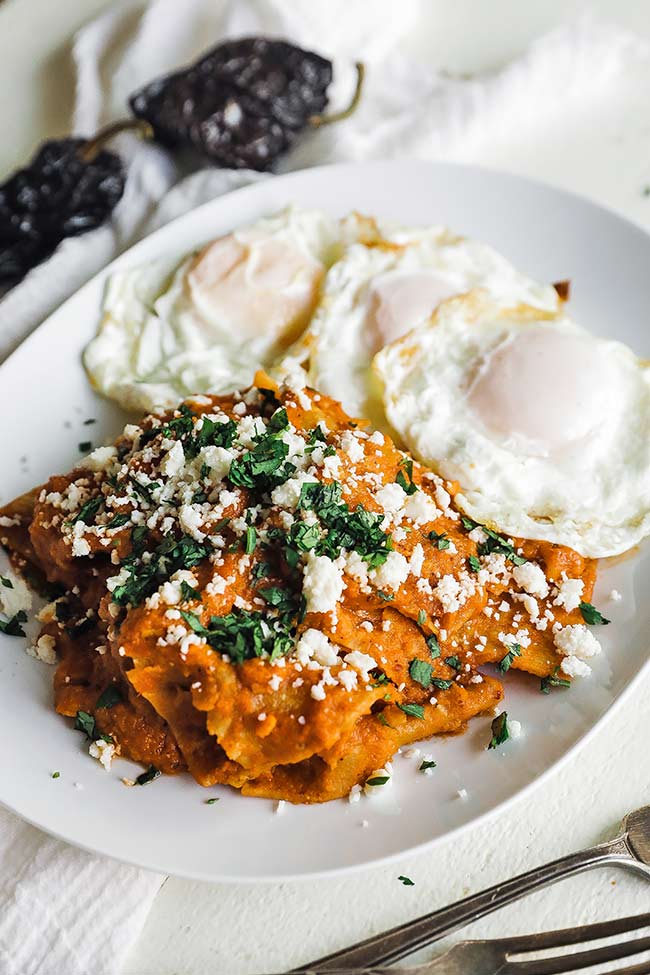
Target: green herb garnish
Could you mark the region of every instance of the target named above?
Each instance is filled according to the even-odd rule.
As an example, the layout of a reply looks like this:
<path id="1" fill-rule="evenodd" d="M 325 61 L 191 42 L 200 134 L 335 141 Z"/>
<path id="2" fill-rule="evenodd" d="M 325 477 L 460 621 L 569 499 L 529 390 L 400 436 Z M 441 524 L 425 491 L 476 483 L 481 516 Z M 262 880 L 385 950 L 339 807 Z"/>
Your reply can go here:
<path id="1" fill-rule="evenodd" d="M 478 557 L 473 555 L 468 557 L 468 563 L 471 570 L 476 573 L 480 570 L 480 561 Z"/>
<path id="2" fill-rule="evenodd" d="M 591 603 L 585 602 L 581 602 L 579 608 L 584 621 L 589 625 L 608 625 L 611 621 L 602 616 L 602 615 Z"/>
<path id="3" fill-rule="evenodd" d="M 498 668 L 501 673 L 506 673 L 512 665 L 515 657 L 521 656 L 521 646 L 517 643 L 507 644 L 508 648 L 507 652 L 501 659 L 498 664 Z"/>
<path id="4" fill-rule="evenodd" d="M 0 576 L 0 582 L 5 588 L 12 589 L 14 588 L 13 583 L 9 578 L 4 576 Z"/>
<path id="5" fill-rule="evenodd" d="M 25 632 L 22 627 L 21 624 L 27 621 L 27 616 L 25 612 L 20 610 L 9 619 L 7 620 L 0 620 L 0 632 L 10 636 L 26 636 Z"/>
<path id="6" fill-rule="evenodd" d="M 87 738 L 94 741 L 97 738 L 95 718 L 87 712 L 83 711 L 77 711 L 75 721 L 74 728 L 83 732 Z"/>
<path id="7" fill-rule="evenodd" d="M 397 484 L 404 490 L 407 495 L 412 495 L 417 492 L 418 488 L 413 479 L 413 461 L 408 458 L 403 458 L 400 462 L 400 469 L 397 474 L 395 479 Z"/>
<path id="8" fill-rule="evenodd" d="M 256 547 L 257 535 L 256 529 L 252 525 L 248 525 L 246 529 L 244 549 L 246 554 L 252 554 Z"/>
<path id="9" fill-rule="evenodd" d="M 437 546 L 438 550 L 447 550 L 450 546 L 450 539 L 446 537 L 446 533 L 439 534 L 433 530 L 428 533 L 428 538 Z"/>
<path id="10" fill-rule="evenodd" d="M 461 662 L 457 655 L 453 655 L 445 658 L 445 663 L 452 668 L 457 671 L 461 670 Z"/>
<path id="11" fill-rule="evenodd" d="M 74 518 L 70 520 L 69 524 L 73 524 L 81 522 L 87 525 L 92 525 L 101 506 L 102 506 L 104 499 L 103 495 L 99 495 L 84 503 L 79 512 Z"/>
<path id="12" fill-rule="evenodd" d="M 403 712 L 409 716 L 418 718 L 419 719 L 424 719 L 424 707 L 421 705 L 413 703 L 405 703 L 407 704 L 398 703 L 397 705 Z"/>
<path id="13" fill-rule="evenodd" d="M 426 661 L 415 658 L 409 663 L 409 673 L 411 678 L 426 690 L 431 685 L 432 669 L 432 665 Z"/>
<path id="14" fill-rule="evenodd" d="M 82 441 L 84 442 L 79 442 L 78 447 L 80 453 L 85 454 L 91 450 L 92 446 L 92 441 Z"/>
<path id="15" fill-rule="evenodd" d="M 367 780 L 366 784 L 374 787 L 378 786 L 382 786 L 386 784 L 389 780 L 391 776 L 385 775 L 387 776 L 375 776 Z"/>
<path id="16" fill-rule="evenodd" d="M 507 717 L 507 712 L 502 712 L 492 721 L 491 726 L 492 736 L 488 745 L 488 750 L 494 749 L 508 740 L 510 736 Z"/>
<path id="17" fill-rule="evenodd" d="M 443 690 L 448 690 L 452 685 L 454 681 L 440 678 L 432 678 L 432 685 L 438 689 Z"/>
<path id="18" fill-rule="evenodd" d="M 297 509 L 313 511 L 326 531 L 315 547 L 315 554 L 335 559 L 340 555 L 342 549 L 349 551 L 356 551 L 364 560 L 370 569 L 377 568 L 384 563 L 392 547 L 392 538 L 381 529 L 382 515 L 370 512 L 358 504 L 353 512 L 342 499 L 342 486 L 335 481 L 329 484 L 317 483 L 303 483 Z"/>
<path id="19" fill-rule="evenodd" d="M 142 786 L 149 783 L 161 775 L 161 771 L 151 764 L 147 770 L 136 777 L 135 784 Z"/>
<path id="20" fill-rule="evenodd" d="M 413 886 L 416 884 L 408 877 L 403 875 L 399 875 L 398 879 L 403 885 L 408 886 Z"/>
<path id="21" fill-rule="evenodd" d="M 559 672 L 559 667 L 556 667 L 552 674 L 541 679 L 540 686 L 540 691 L 545 694 L 550 694 L 550 687 L 560 687 L 569 688 L 571 684 L 570 680 L 558 676 Z"/>
<path id="22" fill-rule="evenodd" d="M 432 659 L 435 659 L 439 657 L 441 652 L 438 639 L 435 634 L 430 634 L 426 639 L 426 643 L 431 655 Z"/>
<path id="23" fill-rule="evenodd" d="M 423 772 L 437 767 L 437 763 L 432 760 L 423 760 L 419 767 L 419 771 Z"/>

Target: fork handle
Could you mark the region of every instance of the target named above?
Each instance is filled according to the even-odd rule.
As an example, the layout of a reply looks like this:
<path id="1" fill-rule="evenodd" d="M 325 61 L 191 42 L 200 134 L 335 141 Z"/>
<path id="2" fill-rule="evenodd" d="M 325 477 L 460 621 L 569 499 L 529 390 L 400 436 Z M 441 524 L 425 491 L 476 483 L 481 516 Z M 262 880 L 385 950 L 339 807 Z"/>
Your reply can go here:
<path id="1" fill-rule="evenodd" d="M 646 871 L 628 848 L 625 834 L 611 841 L 581 852 L 570 854 L 487 889 L 440 910 L 432 912 L 380 935 L 374 936 L 356 945 L 300 967 L 293 972 L 327 972 L 362 969 L 375 965 L 389 965 L 411 953 L 436 941 L 455 930 L 492 912 L 541 887 L 590 868 L 607 864 L 619 864 Z"/>

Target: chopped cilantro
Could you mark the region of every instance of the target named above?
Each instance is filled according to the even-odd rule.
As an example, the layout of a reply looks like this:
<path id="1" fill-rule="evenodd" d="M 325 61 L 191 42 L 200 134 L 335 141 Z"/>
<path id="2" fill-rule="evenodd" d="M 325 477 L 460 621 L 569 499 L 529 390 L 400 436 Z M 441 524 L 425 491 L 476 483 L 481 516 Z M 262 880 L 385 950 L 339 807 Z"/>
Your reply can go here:
<path id="1" fill-rule="evenodd" d="M 55 771 L 51 774 L 51 778 L 53 779 L 57 779 L 60 777 L 60 773 L 59 771 Z"/>
<path id="2" fill-rule="evenodd" d="M 132 489 L 137 496 L 146 503 L 153 506 L 155 503 L 152 492 L 162 486 L 157 482 L 151 482 L 145 485 L 133 477 L 130 477 L 129 481 Z"/>
<path id="3" fill-rule="evenodd" d="M 370 512 L 358 504 L 354 511 L 350 511 L 349 507 L 342 499 L 341 485 L 336 482 L 326 484 L 320 483 L 303 483 L 297 509 L 314 511 L 326 532 L 315 547 L 315 553 L 335 560 L 342 550 L 355 551 L 361 556 L 371 569 L 377 568 L 385 562 L 388 554 L 392 547 L 392 539 L 380 528 L 384 517 L 377 513 Z"/>
<path id="4" fill-rule="evenodd" d="M 416 884 L 408 877 L 403 875 L 399 875 L 398 879 L 403 885 L 408 886 L 413 886 Z"/>
<path id="5" fill-rule="evenodd" d="M 109 709 L 113 707 L 117 704 L 123 702 L 123 696 L 121 690 L 114 684 L 109 684 L 99 697 L 95 706 L 97 709 L 102 708 Z"/>
<path id="6" fill-rule="evenodd" d="M 413 461 L 409 458 L 403 458 L 400 464 L 400 469 L 396 476 L 396 483 L 404 490 L 407 495 L 412 495 L 418 491 L 418 487 L 413 480 Z"/>
<path id="7" fill-rule="evenodd" d="M 268 433 L 260 437 L 254 447 L 232 462 L 228 476 L 231 484 L 257 490 L 262 492 L 271 490 L 288 479 L 295 469 L 294 465 L 286 461 L 289 451 L 288 445 L 273 433 Z"/>
<path id="8" fill-rule="evenodd" d="M 131 541 L 132 547 L 136 550 L 140 549 L 143 545 L 148 535 L 148 529 L 146 525 L 138 525 L 133 528 L 131 532 Z"/>
<path id="9" fill-rule="evenodd" d="M 487 747 L 488 750 L 495 749 L 509 739 L 510 735 L 508 725 L 507 712 L 502 712 L 492 721 L 491 726 L 492 736 Z"/>
<path id="10" fill-rule="evenodd" d="M 438 640 L 435 634 L 430 634 L 426 639 L 426 643 L 430 651 L 431 658 L 436 660 L 440 655 L 440 648 Z"/>
<path id="11" fill-rule="evenodd" d="M 430 688 L 433 667 L 429 662 L 415 658 L 409 663 L 409 674 L 413 681 L 419 684 L 425 689 Z"/>
<path id="12" fill-rule="evenodd" d="M 477 556 L 471 555 L 468 559 L 469 566 L 471 570 L 476 573 L 480 570 L 480 562 Z"/>
<path id="13" fill-rule="evenodd" d="M 393 594 L 388 594 L 381 590 L 377 590 L 376 593 L 380 600 L 387 602 L 393 601 L 395 597 Z"/>
<path id="14" fill-rule="evenodd" d="M 397 705 L 403 712 L 409 716 L 418 718 L 419 719 L 424 719 L 424 707 L 421 705 L 413 703 L 405 703 L 407 704 L 398 703 Z"/>
<path id="15" fill-rule="evenodd" d="M 181 615 L 185 622 L 215 650 L 227 654 L 238 664 L 255 657 L 275 659 L 288 653 L 292 648 L 294 643 L 292 632 L 297 612 L 294 604 L 291 609 L 281 613 L 276 617 L 265 617 L 259 611 L 248 611 L 233 609 L 228 615 L 211 617 L 209 626 L 204 626 L 195 614 L 181 610 Z M 267 595 L 271 590 L 267 589 L 262 593 Z M 289 605 L 288 597 L 284 605 Z M 283 592 L 277 588 L 276 593 Z"/>
<path id="16" fill-rule="evenodd" d="M 425 623 L 427 618 L 426 612 L 423 610 L 419 610 L 417 620 L 418 626 L 422 627 Z"/>
<path id="17" fill-rule="evenodd" d="M 14 589 L 13 582 L 9 578 L 4 576 L 0 576 L 0 582 L 5 588 Z"/>
<path id="18" fill-rule="evenodd" d="M 589 625 L 606 625 L 610 623 L 610 620 L 606 619 L 592 604 L 585 602 L 581 602 L 579 608 L 584 621 Z"/>
<path id="19" fill-rule="evenodd" d="M 87 712 L 79 710 L 76 714 L 74 728 L 83 732 L 87 738 L 94 741 L 97 737 L 95 719 L 92 715 Z"/>
<path id="20" fill-rule="evenodd" d="M 22 628 L 21 624 L 27 621 L 27 616 L 25 612 L 21 610 L 7 620 L 0 620 L 0 632 L 10 636 L 26 636 L 25 632 Z"/>
<path id="21" fill-rule="evenodd" d="M 190 458 L 196 457 L 205 446 L 219 446 L 225 448 L 232 447 L 238 428 L 233 420 L 215 421 L 204 415 L 201 420 L 201 428 L 191 436 L 186 435 L 181 438 L 185 455 Z M 205 477 L 209 471 L 209 466 L 205 474 L 202 469 L 208 465 L 202 464 L 200 476 Z"/>
<path id="22" fill-rule="evenodd" d="M 252 554 L 256 546 L 257 536 L 256 529 L 252 525 L 248 525 L 246 529 L 245 540 L 245 554 Z"/>
<path id="23" fill-rule="evenodd" d="M 154 765 L 150 765 L 147 770 L 136 777 L 135 784 L 142 786 L 149 783 L 161 775 L 161 772 Z"/>
<path id="24" fill-rule="evenodd" d="M 377 668 L 372 671 L 373 680 L 372 687 L 381 686 L 390 683 L 388 676 L 382 671 Z"/>
<path id="25" fill-rule="evenodd" d="M 104 501 L 103 495 L 100 494 L 84 503 L 79 512 L 69 523 L 73 524 L 81 522 L 87 525 L 92 525 L 98 512 Z"/>
<path id="26" fill-rule="evenodd" d="M 382 725 L 391 729 L 393 726 L 391 726 L 384 714 L 382 710 L 381 712 L 377 713 L 377 718 Z"/>
<path id="27" fill-rule="evenodd" d="M 445 658 L 445 663 L 452 668 L 457 671 L 459 671 L 461 667 L 461 662 L 458 656 L 454 655 Z"/>
<path id="28" fill-rule="evenodd" d="M 275 539 L 282 542 L 284 549 L 284 555 L 290 568 L 296 568 L 302 552 L 313 550 L 319 545 L 321 538 L 321 530 L 318 524 L 309 525 L 301 521 L 295 521 L 291 526 L 290 531 L 286 533 L 279 529 L 271 529 L 269 533 L 269 539 Z"/>
<path id="29" fill-rule="evenodd" d="M 453 681 L 440 678 L 432 678 L 432 685 L 438 689 L 443 690 L 447 690 L 453 685 Z"/>
<path id="30" fill-rule="evenodd" d="M 182 601 L 191 601 L 200 598 L 200 592 L 198 588 L 192 587 L 189 583 L 184 580 L 182 580 L 180 584 L 181 594 Z"/>
<path id="31" fill-rule="evenodd" d="M 130 522 L 131 518 L 130 512 L 128 513 L 117 513 L 106 526 L 109 530 L 110 529 L 121 527 Z"/>
<path id="32" fill-rule="evenodd" d="M 78 443 L 78 448 L 81 454 L 85 454 L 89 452 L 92 448 L 92 441 L 83 441 Z"/>
<path id="33" fill-rule="evenodd" d="M 252 574 L 252 579 L 256 580 L 267 577 L 271 571 L 271 566 L 269 562 L 261 561 L 253 565 Z"/>
<path id="34" fill-rule="evenodd" d="M 206 800 L 205 799 L 205 804 L 207 805 L 211 805 L 216 803 L 219 801 L 219 797 L 213 797 Z"/>
<path id="35" fill-rule="evenodd" d="M 97 422 L 95 418 L 89 418 L 84 421 L 83 420 L 83 425 L 91 425 Z"/>
<path id="36" fill-rule="evenodd" d="M 439 534 L 435 531 L 429 531 L 428 538 L 437 545 L 438 550 L 447 550 L 450 546 L 450 539 L 446 537 L 446 533 Z"/>
<path id="37" fill-rule="evenodd" d="M 558 676 L 559 668 L 555 668 L 552 674 L 541 679 L 540 686 L 540 691 L 545 694 L 550 694 L 550 688 L 555 686 L 567 688 L 571 686 L 570 680 Z"/>
<path id="38" fill-rule="evenodd" d="M 479 556 L 484 556 L 490 554 L 502 554 L 515 565 L 520 565 L 526 562 L 526 558 L 517 554 L 513 545 L 506 538 L 484 525 L 480 524 L 467 516 L 462 516 L 461 521 L 464 528 L 469 531 L 479 528 L 485 533 L 486 539 L 478 545 L 478 552 Z"/>
<path id="39" fill-rule="evenodd" d="M 521 656 L 521 646 L 517 643 L 508 644 L 508 651 L 501 659 L 498 664 L 498 668 L 501 673 L 506 673 L 512 665 L 515 657 Z"/>
<path id="40" fill-rule="evenodd" d="M 374 787 L 381 786 L 385 785 L 389 780 L 391 776 L 385 775 L 387 776 L 375 776 L 367 780 L 366 784 Z"/>
<path id="41" fill-rule="evenodd" d="M 185 534 L 178 539 L 169 535 L 152 553 L 149 563 L 140 563 L 131 555 L 120 564 L 128 569 L 129 577 L 122 585 L 116 587 L 112 595 L 113 601 L 121 605 L 137 606 L 161 584 L 178 570 L 191 568 L 207 558 L 209 551 L 207 546 Z M 138 526 L 146 534 L 147 530 L 145 526 Z M 131 533 L 133 539 L 138 528 Z"/>
<path id="42" fill-rule="evenodd" d="M 326 443 L 326 437 L 320 425 L 320 423 L 310 431 L 307 440 L 308 450 L 310 446 L 312 450 L 319 443 Z"/>
<path id="43" fill-rule="evenodd" d="M 419 771 L 423 772 L 437 767 L 437 763 L 432 760 L 423 760 L 419 767 Z"/>

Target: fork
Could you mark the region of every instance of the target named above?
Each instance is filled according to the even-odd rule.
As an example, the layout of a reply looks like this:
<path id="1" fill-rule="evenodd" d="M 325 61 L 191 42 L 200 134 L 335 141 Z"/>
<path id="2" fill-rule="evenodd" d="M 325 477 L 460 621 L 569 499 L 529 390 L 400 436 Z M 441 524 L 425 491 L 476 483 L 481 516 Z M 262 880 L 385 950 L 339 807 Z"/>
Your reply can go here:
<path id="1" fill-rule="evenodd" d="M 389 965 L 411 953 L 436 941 L 466 924 L 480 918 L 528 893 L 576 873 L 605 864 L 626 866 L 650 878 L 650 805 L 627 814 L 623 821 L 620 834 L 614 839 L 589 849 L 563 857 L 478 893 L 440 910 L 430 913 L 352 946 L 293 970 L 294 975 L 309 970 L 321 973 L 345 970 L 356 971 L 374 966 Z M 541 975 L 546 969 L 520 967 L 518 971 L 527 975 Z M 636 971 L 630 970 L 630 975 L 637 975 L 650 970 L 648 966 Z M 519 939 L 510 939 L 511 945 Z M 559 968 L 548 971 L 566 971 Z"/>
<path id="2" fill-rule="evenodd" d="M 558 975 L 625 958 L 650 950 L 650 935 L 644 937 L 571 953 L 551 956 L 540 959 L 527 959 L 529 953 L 578 945 L 632 931 L 637 931 L 650 926 L 650 913 L 590 925 L 537 934 L 491 940 L 461 941 L 433 961 L 416 967 L 401 969 L 378 967 L 359 969 L 336 970 L 336 975 Z M 650 960 L 603 974 L 608 975 L 649 975 Z M 300 970 L 300 975 L 321 975 L 322 969 L 309 968 Z"/>

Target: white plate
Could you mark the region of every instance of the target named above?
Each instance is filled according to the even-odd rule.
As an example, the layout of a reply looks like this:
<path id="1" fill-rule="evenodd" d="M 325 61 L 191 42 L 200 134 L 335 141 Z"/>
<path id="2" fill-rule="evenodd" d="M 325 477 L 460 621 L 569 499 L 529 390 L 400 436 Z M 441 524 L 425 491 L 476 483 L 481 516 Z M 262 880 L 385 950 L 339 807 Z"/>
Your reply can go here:
<path id="1" fill-rule="evenodd" d="M 439 839 L 489 813 L 536 782 L 575 748 L 620 698 L 645 665 L 650 627 L 650 602 L 643 598 L 650 578 L 650 549 L 646 548 L 602 571 L 594 599 L 613 623 L 599 632 L 605 651 L 591 678 L 545 697 L 535 679 L 513 674 L 506 679 L 507 711 L 524 725 L 524 737 L 486 753 L 490 718 L 475 719 L 464 736 L 435 741 L 428 748 L 439 765 L 431 777 L 417 772 L 417 759 L 397 759 L 393 786 L 384 797 L 306 807 L 287 807 L 277 816 L 271 801 L 245 798 L 227 788 L 204 790 L 186 776 L 162 778 L 144 788 L 125 788 L 119 780 L 131 767 L 118 761 L 109 774 L 89 758 L 81 736 L 52 710 L 52 669 L 24 655 L 21 638 L 0 638 L 0 802 L 39 827 L 84 848 L 167 873 L 212 880 L 276 879 L 339 871 L 393 856 Z M 206 204 L 153 234 L 120 258 L 59 309 L 0 369 L 0 496 L 3 503 L 77 460 L 79 441 L 112 438 L 124 421 L 118 410 L 92 393 L 80 364 L 80 352 L 95 330 L 104 280 L 109 271 L 168 255 L 171 261 L 202 242 L 292 202 L 341 214 L 354 209 L 407 223 L 442 223 L 494 245 L 522 270 L 543 281 L 572 279 L 571 312 L 595 333 L 622 340 L 648 357 L 647 319 L 650 302 L 650 236 L 622 218 L 576 196 L 514 176 L 451 164 L 393 162 L 329 167 L 274 178 Z M 624 601 L 614 604 L 606 596 L 614 586 L 623 593 Z M 221 798 L 214 806 L 204 803 L 213 794 Z M 98 419 L 94 426 L 82 425 L 89 416 Z"/>

